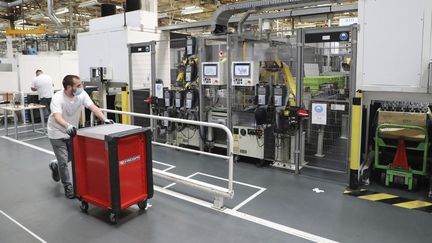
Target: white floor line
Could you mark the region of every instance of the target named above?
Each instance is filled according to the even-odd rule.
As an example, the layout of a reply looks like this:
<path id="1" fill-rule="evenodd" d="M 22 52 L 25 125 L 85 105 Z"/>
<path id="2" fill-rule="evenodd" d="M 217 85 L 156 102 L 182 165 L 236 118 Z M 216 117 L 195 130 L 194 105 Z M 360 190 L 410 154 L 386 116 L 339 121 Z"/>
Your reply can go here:
<path id="1" fill-rule="evenodd" d="M 1 136 L 1 138 L 17 143 L 23 145 L 40 151 L 54 156 L 54 152 L 46 149 L 44 149 L 40 147 L 27 143 L 11 138 L 10 138 L 6 136 Z"/>
<path id="2" fill-rule="evenodd" d="M 233 183 L 245 186 L 250 187 L 257 189 L 263 189 L 265 190 L 266 188 L 254 185 L 241 182 L 237 181 L 234 180 Z M 224 181 L 228 181 L 228 179 L 212 175 L 200 172 L 198 172 L 198 174 L 209 177 L 216 179 L 222 180 Z"/>
<path id="3" fill-rule="evenodd" d="M 21 140 L 19 141 L 25 142 L 39 139 L 46 138 L 48 137 L 46 136 L 42 136 L 38 137 L 32 138 Z"/>
<path id="4" fill-rule="evenodd" d="M 245 183 L 236 181 L 233 181 L 233 183 L 257 189 L 259 189 L 259 191 L 255 193 L 251 196 L 246 199 L 233 208 L 232 210 L 236 211 L 238 210 L 245 205 L 258 196 L 266 190 L 266 188 L 261 187 Z M 212 178 L 219 179 L 219 180 L 228 181 L 228 179 L 212 175 L 199 172 L 198 173 L 198 174 Z"/>
<path id="5" fill-rule="evenodd" d="M 239 218 L 273 229 L 284 233 L 315 242 L 338 243 L 332 240 L 315 235 L 283 225 L 267 220 L 247 214 L 229 209 L 225 209 L 223 210 L 217 210 L 223 213 Z M 213 205 L 214 204 L 193 197 L 172 191 L 158 186 L 154 186 L 154 189 L 157 191 L 198 205 L 214 210 Z M 1 137 L 11 141 L 46 153 L 54 155 L 52 151 L 47 150 L 30 144 L 3 136 Z M 211 177 L 218 178 L 213 176 Z"/>
<path id="6" fill-rule="evenodd" d="M 153 159 L 153 163 L 155 163 L 163 165 L 168 167 L 169 168 L 162 170 L 164 171 L 168 171 L 176 167 L 176 166 L 166 163 L 154 160 Z"/>
<path id="7" fill-rule="evenodd" d="M 168 185 L 162 188 L 167 189 L 175 185 L 176 185 L 176 183 L 172 183 Z"/>
<path id="8" fill-rule="evenodd" d="M 312 234 L 283 225 L 270 221 L 247 214 L 232 210 L 233 209 L 225 209 L 220 212 L 242 219 L 276 230 L 281 232 L 301 238 L 314 242 L 327 243 L 336 243 L 338 242 Z M 156 186 L 155 187 L 155 191 L 187 201 L 207 208 L 214 209 L 213 204 L 199 199 L 166 189 Z"/>
<path id="9" fill-rule="evenodd" d="M 1 210 L 0 209 L 0 213 L 4 215 L 7 218 L 23 229 L 31 235 L 38 240 L 43 243 L 47 243 L 47 242 L 37 235 L 24 226 Z"/>
<path id="10" fill-rule="evenodd" d="M 264 189 L 261 189 L 257 192 L 240 203 L 231 210 L 236 211 L 237 211 L 242 207 L 248 203 L 252 200 L 254 199 L 266 190 L 266 189 L 262 188 Z"/>
<path id="11" fill-rule="evenodd" d="M 176 185 L 176 183 L 172 183 L 168 185 L 162 188 L 167 189 L 175 185 Z M 193 178 L 191 177 L 195 176 L 201 172 L 197 172 L 195 173 L 190 175 L 185 178 Z"/>

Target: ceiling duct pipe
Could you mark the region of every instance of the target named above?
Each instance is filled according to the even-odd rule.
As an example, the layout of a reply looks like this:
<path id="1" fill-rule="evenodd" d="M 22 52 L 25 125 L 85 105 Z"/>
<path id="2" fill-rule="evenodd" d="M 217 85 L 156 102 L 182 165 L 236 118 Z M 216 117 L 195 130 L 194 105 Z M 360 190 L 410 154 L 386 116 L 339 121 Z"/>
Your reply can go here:
<path id="1" fill-rule="evenodd" d="M 61 22 L 54 13 L 53 6 L 53 0 L 47 0 L 47 14 L 51 21 L 55 23 L 58 26 L 62 26 L 63 24 Z"/>
<path id="2" fill-rule="evenodd" d="M 238 34 L 242 34 L 243 32 L 243 25 L 246 21 L 249 16 L 253 13 L 256 13 L 256 10 L 250 10 L 248 11 L 243 15 L 238 24 L 238 26 L 237 30 Z"/>
<path id="3" fill-rule="evenodd" d="M 9 8 L 17 6 L 25 3 L 29 1 L 27 0 L 15 0 L 17 1 L 9 2 L 0 2 L 0 7 L 5 8 Z"/>
<path id="4" fill-rule="evenodd" d="M 229 20 L 233 15 L 251 10 L 261 10 L 271 8 L 280 7 L 284 7 L 297 4 L 304 3 L 315 2 L 312 0 L 258 0 L 260 1 L 241 2 L 232 4 L 228 4 L 220 6 L 215 12 L 212 17 L 212 21 L 211 30 L 213 34 L 225 34 L 227 30 Z"/>

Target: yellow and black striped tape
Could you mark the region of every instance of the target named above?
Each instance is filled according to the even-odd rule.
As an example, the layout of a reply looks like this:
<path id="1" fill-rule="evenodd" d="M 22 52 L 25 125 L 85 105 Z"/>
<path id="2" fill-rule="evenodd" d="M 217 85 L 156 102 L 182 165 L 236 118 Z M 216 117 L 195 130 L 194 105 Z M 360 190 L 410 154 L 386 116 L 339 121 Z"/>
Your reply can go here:
<path id="1" fill-rule="evenodd" d="M 428 213 L 432 213 L 432 202 L 417 200 L 410 199 L 401 197 L 396 195 L 365 190 L 356 191 L 352 191 L 346 190 L 344 194 L 353 196 L 361 199 L 388 204 L 394 206 L 403 208 L 416 210 L 423 211 Z"/>

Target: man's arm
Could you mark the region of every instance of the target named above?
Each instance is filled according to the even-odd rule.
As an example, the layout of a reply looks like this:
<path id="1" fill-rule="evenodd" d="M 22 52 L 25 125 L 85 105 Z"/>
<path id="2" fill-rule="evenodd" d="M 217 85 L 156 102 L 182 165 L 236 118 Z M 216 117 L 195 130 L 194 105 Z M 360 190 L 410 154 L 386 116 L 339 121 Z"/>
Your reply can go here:
<path id="1" fill-rule="evenodd" d="M 89 109 L 89 110 L 93 112 L 99 120 L 104 122 L 106 119 L 105 115 L 103 113 L 96 105 L 92 104 L 88 107 Z"/>
<path id="2" fill-rule="evenodd" d="M 53 115 L 55 119 L 56 122 L 65 128 L 67 128 L 69 124 L 63 117 L 61 113 L 53 113 Z"/>
<path id="3" fill-rule="evenodd" d="M 31 90 L 33 91 L 37 91 L 37 88 L 35 79 L 33 79 L 31 83 Z"/>

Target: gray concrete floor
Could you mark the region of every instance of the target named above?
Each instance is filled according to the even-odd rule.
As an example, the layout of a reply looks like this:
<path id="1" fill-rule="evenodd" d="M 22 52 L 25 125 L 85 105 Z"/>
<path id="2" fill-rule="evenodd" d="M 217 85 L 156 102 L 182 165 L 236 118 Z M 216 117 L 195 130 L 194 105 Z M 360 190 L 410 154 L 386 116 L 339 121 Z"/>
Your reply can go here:
<path id="1" fill-rule="evenodd" d="M 63 194 L 61 185 L 51 181 L 48 165 L 53 156 L 37 150 L 0 138 L 0 209 L 46 241 L 51 242 L 239 242 L 302 242 L 307 240 L 286 233 L 207 208 L 158 192 L 150 202 L 152 206 L 145 214 L 133 207 L 123 213 L 120 222 L 116 227 L 107 222 L 106 211 L 91 206 L 88 215 L 80 212 L 78 200 L 67 200 Z M 237 211 L 276 223 L 340 242 L 428 242 L 432 235 L 429 225 L 432 215 L 422 212 L 394 207 L 380 203 L 371 202 L 343 195 L 345 185 L 339 181 L 324 180 L 309 176 L 296 176 L 287 171 L 269 167 L 259 168 L 247 163 L 236 163 L 234 177 L 236 181 L 267 189 Z M 170 172 L 186 176 L 201 172 L 191 178 L 226 186 L 226 181 L 206 176 L 207 174 L 223 178 L 227 178 L 227 163 L 220 160 L 162 148 L 154 147 L 154 159 L 175 166 Z M 0 242 L 40 242 L 28 233 L 0 213 Z M 225 205 L 229 208 L 233 208 L 259 190 L 246 185 L 235 184 L 235 196 L 233 200 L 227 200 Z M 168 189 L 208 201 L 213 200 L 208 194 L 197 192 L 183 186 L 175 185 Z M 47 138 L 26 141 L 28 143 L 48 150 L 52 150 Z M 38 138 L 39 134 L 24 133 L 19 139 Z M 156 185 L 167 186 L 169 182 L 156 179 Z M 314 187 L 325 191 L 322 193 L 314 193 Z M 155 167 L 163 169 L 162 165 L 155 164 Z M 5 134 L 0 129 L 0 135 Z"/>

